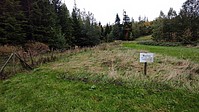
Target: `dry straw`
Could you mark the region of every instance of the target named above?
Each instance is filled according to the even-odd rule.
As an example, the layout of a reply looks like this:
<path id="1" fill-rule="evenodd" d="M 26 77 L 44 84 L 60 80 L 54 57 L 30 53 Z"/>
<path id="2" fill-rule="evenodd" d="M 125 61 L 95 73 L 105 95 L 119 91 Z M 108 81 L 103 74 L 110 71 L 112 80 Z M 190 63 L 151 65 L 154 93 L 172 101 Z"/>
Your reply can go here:
<path id="1" fill-rule="evenodd" d="M 102 44 L 91 49 L 86 47 L 84 50 L 85 52 L 78 53 L 68 58 L 68 60 L 64 60 L 58 64 L 53 64 L 53 69 L 73 72 L 78 72 L 85 71 L 91 74 L 95 75 L 97 74 L 102 75 L 107 75 L 111 79 L 121 79 L 126 82 L 132 82 L 130 81 L 139 82 L 152 82 L 163 83 L 168 84 L 173 87 L 186 88 L 190 90 L 199 90 L 199 83 L 198 85 L 199 77 L 199 65 L 191 62 L 187 60 L 181 60 L 173 57 L 165 56 L 159 54 L 155 54 L 155 59 L 154 63 L 150 63 L 148 66 L 148 75 L 147 77 L 143 75 L 143 63 L 139 63 L 139 53 L 142 52 L 134 49 L 125 48 L 120 46 L 120 42 L 109 44 Z"/>

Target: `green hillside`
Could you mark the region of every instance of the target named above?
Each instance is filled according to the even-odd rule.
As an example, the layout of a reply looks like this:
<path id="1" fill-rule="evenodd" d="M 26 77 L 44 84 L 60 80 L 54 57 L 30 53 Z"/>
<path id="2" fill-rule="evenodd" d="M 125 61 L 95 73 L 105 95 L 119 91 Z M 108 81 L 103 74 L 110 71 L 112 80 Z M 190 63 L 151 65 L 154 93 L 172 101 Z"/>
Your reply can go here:
<path id="1" fill-rule="evenodd" d="M 92 48 L 78 49 L 76 53 L 65 52 L 63 57 L 57 61 L 43 65 L 33 70 L 33 71 L 17 74 L 9 79 L 0 81 L 0 112 L 20 112 L 18 111 L 39 112 L 69 111 L 76 112 L 82 111 L 89 112 L 119 112 L 124 111 L 128 112 L 137 111 L 152 111 L 156 112 L 179 111 L 185 111 L 194 112 L 199 111 L 199 93 L 198 95 L 199 87 L 198 83 L 199 79 L 196 69 L 199 67 L 198 63 L 193 63 L 190 61 L 164 55 L 156 54 L 155 62 L 150 64 L 149 63 L 148 76 L 143 76 L 143 64 L 139 62 L 139 53 L 142 51 L 134 49 L 123 47 L 121 43 L 113 43 L 109 44 L 105 44 Z M 193 74 L 193 79 L 189 79 L 190 73 Z"/>

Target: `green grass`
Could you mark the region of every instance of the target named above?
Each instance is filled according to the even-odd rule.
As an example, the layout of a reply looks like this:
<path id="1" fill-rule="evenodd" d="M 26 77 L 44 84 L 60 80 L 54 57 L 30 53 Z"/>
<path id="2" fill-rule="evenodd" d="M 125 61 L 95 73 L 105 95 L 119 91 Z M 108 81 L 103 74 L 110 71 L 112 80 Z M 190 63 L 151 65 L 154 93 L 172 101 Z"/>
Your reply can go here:
<path id="1" fill-rule="evenodd" d="M 9 79 L 0 81 L 0 112 L 19 112 L 23 111 L 32 112 L 79 112 L 83 111 L 88 112 L 124 112 L 143 111 L 164 112 L 175 111 L 177 112 L 182 111 L 195 112 L 199 111 L 199 96 L 197 83 L 198 77 L 193 80 L 193 85 L 196 85 L 196 89 L 192 91 L 182 87 L 178 88 L 168 82 L 170 81 L 181 86 L 185 85 L 186 77 L 181 76 L 176 78 L 175 75 L 166 82 L 162 81 L 171 76 L 167 74 L 163 74 L 171 71 L 169 67 L 177 69 L 174 64 L 178 64 L 178 60 L 173 63 L 168 62 L 169 59 L 165 60 L 168 64 L 165 68 L 163 63 L 154 63 L 154 65 L 149 65 L 150 70 L 158 72 L 157 74 L 153 72 L 150 77 L 143 76 L 139 71 L 141 71 L 143 66 L 137 61 L 138 51 L 121 47 L 117 43 L 117 45 L 108 44 L 108 45 L 96 47 L 96 48 L 80 50 L 80 52 L 73 52 L 64 54 L 60 60 L 43 65 L 27 73 L 23 73 L 17 74 Z M 160 60 L 164 61 L 164 56 L 162 57 L 156 57 Z M 180 67 L 179 70 L 187 68 Z M 106 47 L 110 45 L 110 48 Z M 177 72 L 181 74 L 181 71 Z M 154 79 L 152 78 L 154 73 Z M 159 71 L 156 69 L 159 68 Z"/>
<path id="2" fill-rule="evenodd" d="M 194 48 L 178 47 L 171 47 L 157 46 L 153 46 L 143 45 L 137 44 L 133 42 L 131 43 L 124 43 L 123 46 L 139 50 L 145 50 L 150 52 L 157 53 L 165 55 L 172 56 L 176 57 L 180 59 L 185 59 L 186 61 L 186 59 L 199 63 L 199 50 L 198 48 Z"/>
<path id="3" fill-rule="evenodd" d="M 145 36 L 135 39 L 135 41 L 152 41 L 152 36 L 150 35 L 146 36 Z"/>
<path id="4" fill-rule="evenodd" d="M 117 112 L 126 111 L 130 112 L 135 111 L 191 111 L 195 112 L 199 110 L 199 95 L 194 93 L 190 93 L 182 90 L 177 90 L 169 88 L 162 87 L 166 89 L 156 88 L 150 88 L 126 86 L 120 86 L 112 84 L 94 83 L 90 82 L 86 83 L 82 81 L 70 80 L 63 80 L 56 77 L 61 73 L 57 71 L 53 71 L 49 69 L 40 69 L 40 70 L 33 72 L 29 74 L 18 74 L 17 76 L 7 80 L 0 82 L 0 111 L 3 112 L 5 111 L 10 112 L 17 112 L 22 111 L 35 112 L 35 111 L 39 112 L 70 111 L 74 111 L 78 112 L 82 111 L 89 112 Z"/>

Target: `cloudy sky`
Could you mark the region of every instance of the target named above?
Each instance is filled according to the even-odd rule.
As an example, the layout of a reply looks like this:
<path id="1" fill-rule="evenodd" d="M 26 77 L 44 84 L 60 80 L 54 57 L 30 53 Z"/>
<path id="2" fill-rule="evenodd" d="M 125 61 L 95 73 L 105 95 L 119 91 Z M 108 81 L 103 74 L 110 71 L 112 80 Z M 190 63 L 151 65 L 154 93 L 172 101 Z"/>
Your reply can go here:
<path id="1" fill-rule="evenodd" d="M 104 25 L 108 23 L 112 24 L 113 23 L 114 23 L 117 12 L 122 20 L 123 10 L 125 10 L 130 18 L 134 17 L 134 20 L 138 20 L 138 18 L 139 16 L 144 17 L 144 16 L 148 17 L 149 20 L 153 20 L 157 17 L 159 16 L 160 10 L 161 10 L 166 14 L 168 11 L 170 7 L 171 7 L 178 12 L 181 8 L 182 4 L 187 0 L 76 0 L 77 6 L 80 10 L 84 10 L 92 12 L 97 21 L 99 21 Z M 71 12 L 74 5 L 74 0 L 62 0 L 67 6 L 70 11 Z"/>

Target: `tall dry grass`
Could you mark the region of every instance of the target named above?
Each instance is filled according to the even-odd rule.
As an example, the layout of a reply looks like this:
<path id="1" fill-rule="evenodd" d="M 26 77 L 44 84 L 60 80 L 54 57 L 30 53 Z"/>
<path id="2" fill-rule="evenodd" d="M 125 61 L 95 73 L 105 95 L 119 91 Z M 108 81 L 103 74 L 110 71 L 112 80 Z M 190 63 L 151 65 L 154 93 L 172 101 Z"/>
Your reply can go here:
<path id="1" fill-rule="evenodd" d="M 184 88 L 195 91 L 199 91 L 199 64 L 193 63 L 187 60 L 182 60 L 172 57 L 155 54 L 155 59 L 154 63 L 148 63 L 147 76 L 144 76 L 143 71 L 144 64 L 139 62 L 139 53 L 144 51 L 135 50 L 126 48 L 120 46 L 120 42 L 115 43 L 107 44 L 102 44 L 93 48 L 85 48 L 78 51 L 83 51 L 71 56 L 63 59 L 57 63 L 53 63 L 51 66 L 52 69 L 61 71 L 65 72 L 76 73 L 84 71 L 89 73 L 92 75 L 103 75 L 109 78 L 114 80 L 121 79 L 125 82 L 133 84 L 139 83 L 146 83 L 144 82 L 153 83 L 169 84 L 171 87 Z"/>

